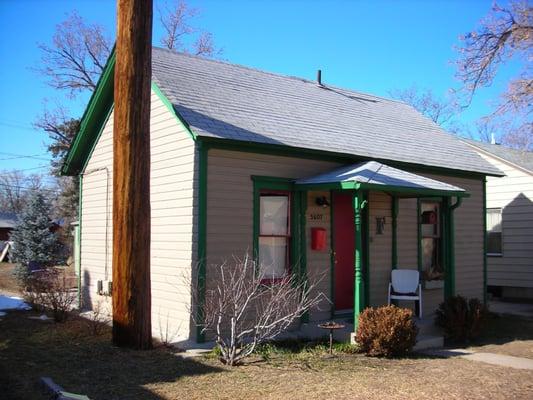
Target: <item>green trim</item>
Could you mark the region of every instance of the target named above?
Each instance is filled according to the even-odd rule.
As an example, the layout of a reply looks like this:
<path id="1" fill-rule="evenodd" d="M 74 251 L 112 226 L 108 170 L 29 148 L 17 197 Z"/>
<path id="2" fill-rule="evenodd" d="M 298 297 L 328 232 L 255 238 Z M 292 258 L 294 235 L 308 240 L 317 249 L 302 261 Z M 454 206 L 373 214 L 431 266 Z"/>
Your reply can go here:
<path id="1" fill-rule="evenodd" d="M 448 241 L 449 257 L 448 261 L 449 267 L 449 276 L 445 281 L 445 298 L 452 296 L 454 296 L 456 292 L 455 287 L 456 289 L 455 252 L 455 234 L 454 217 L 454 213 L 455 209 L 459 207 L 462 202 L 462 198 L 459 197 L 454 205 L 450 205 L 449 210 L 449 243 Z M 447 289 L 446 288 L 446 281 L 448 282 Z"/>
<path id="2" fill-rule="evenodd" d="M 198 136 L 198 140 L 210 143 L 214 148 L 231 151 L 249 152 L 289 157 L 319 160 L 330 161 L 341 163 L 352 163 L 360 161 L 378 161 L 397 168 L 408 168 L 412 171 L 418 171 L 443 175 L 478 179 L 486 175 L 491 176 L 501 176 L 482 172 L 466 171 L 449 168 L 430 166 L 413 163 L 395 161 L 386 159 L 358 156 L 350 154 L 296 147 L 278 144 L 270 144 L 202 136 Z"/>
<path id="3" fill-rule="evenodd" d="M 441 190 L 413 188 L 387 185 L 352 182 L 332 182 L 330 183 L 308 184 L 295 184 L 296 189 L 299 190 L 305 189 L 310 190 L 372 190 L 396 194 L 405 197 L 468 197 L 471 195 L 463 191 L 447 191 Z"/>
<path id="4" fill-rule="evenodd" d="M 301 200 L 300 209 L 299 219 L 300 227 L 300 252 L 299 256 L 300 262 L 301 279 L 307 281 L 307 251 L 306 228 L 307 200 L 308 193 L 304 191 L 300 195 L 300 202 Z M 309 312 L 306 312 L 302 315 L 301 322 L 305 323 L 309 323 Z"/>
<path id="5" fill-rule="evenodd" d="M 81 119 L 80 128 L 73 141 L 67 154 L 65 162 L 61 170 L 61 174 L 66 175 L 75 175 L 80 173 L 82 165 L 86 163 L 91 148 L 95 146 L 99 130 L 98 130 L 113 104 L 114 78 L 114 68 L 116 60 L 115 48 L 113 48 L 104 68 L 104 70 L 98 81 L 96 88 L 91 97 Z"/>
<path id="6" fill-rule="evenodd" d="M 452 237 L 450 227 L 451 229 L 450 213 L 451 199 L 445 198 L 443 201 L 441 213 L 442 217 L 442 231 L 443 260 L 445 268 L 444 285 L 444 299 L 448 298 L 452 292 L 452 288 L 451 275 L 452 275 L 450 266 L 451 252 L 450 244 Z"/>
<path id="7" fill-rule="evenodd" d="M 398 197 L 394 196 L 392 198 L 391 205 L 392 227 L 392 250 L 391 255 L 392 269 L 396 269 L 398 266 L 398 246 L 397 241 L 398 243 L 397 236 L 397 220 L 399 208 L 399 201 Z"/>
<path id="8" fill-rule="evenodd" d="M 334 193 L 331 189 L 330 194 L 330 289 L 331 311 L 331 318 L 334 318 L 335 314 L 335 307 L 334 303 L 335 295 L 335 246 L 334 219 Z"/>
<path id="9" fill-rule="evenodd" d="M 422 273 L 422 246 L 421 242 L 422 238 L 421 215 L 421 200 L 417 198 L 417 253 L 417 259 L 418 271 Z"/>
<path id="10" fill-rule="evenodd" d="M 187 132 L 193 140 L 197 140 L 197 135 L 193 132 L 189 125 L 181 116 L 176 110 L 173 105 L 169 100 L 164 94 L 156 83 L 152 80 L 151 85 L 152 89 L 163 103 L 170 112 L 175 118 L 179 125 L 181 125 Z"/>
<path id="11" fill-rule="evenodd" d="M 487 293 L 488 276 L 487 269 L 487 219 L 486 215 L 487 205 L 486 180 L 484 177 L 482 181 L 483 186 L 483 190 L 482 194 L 483 198 L 483 216 L 482 214 L 483 222 L 483 300 L 485 305 L 487 305 L 488 298 Z"/>
<path id="12" fill-rule="evenodd" d="M 198 143 L 199 170 L 198 207 L 198 242 L 197 246 L 198 282 L 198 288 L 197 299 L 198 303 L 196 307 L 196 320 L 201 322 L 204 318 L 204 311 L 206 291 L 206 265 L 207 243 L 206 237 L 207 231 L 207 195 L 208 185 L 207 181 L 208 153 L 209 148 L 201 143 Z M 201 343 L 205 342 L 205 335 L 202 331 L 202 327 L 197 325 L 196 334 L 197 342 Z"/>
<path id="13" fill-rule="evenodd" d="M 352 198 L 354 213 L 355 237 L 355 242 L 354 267 L 355 271 L 354 276 L 354 331 L 357 331 L 358 323 L 358 317 L 365 307 L 364 279 L 363 274 L 363 259 L 362 255 L 363 251 L 362 234 L 363 236 L 362 217 L 361 212 L 363 200 L 361 191 L 359 189 L 353 193 Z"/>
<path id="14" fill-rule="evenodd" d="M 81 266 L 81 240 L 82 218 L 82 210 L 83 188 L 83 175 L 79 174 L 79 187 L 78 220 L 77 235 L 76 240 L 78 245 L 76 257 L 77 258 L 78 276 L 77 282 L 78 288 L 78 307 L 80 311 L 82 307 L 82 289 Z"/>
<path id="15" fill-rule="evenodd" d="M 369 192 L 365 191 L 363 197 L 363 202 L 362 206 L 364 211 L 363 214 L 363 231 L 364 239 L 363 262 L 363 268 L 364 290 L 364 307 L 366 308 L 370 303 L 370 213 Z"/>
<path id="16" fill-rule="evenodd" d="M 94 142 L 91 147 L 80 171 L 80 175 L 84 173 L 85 173 L 88 164 L 100 139 L 112 113 L 114 108 L 112 104 L 111 106 L 107 112 L 107 114 L 102 123 L 99 129 L 96 140 Z"/>

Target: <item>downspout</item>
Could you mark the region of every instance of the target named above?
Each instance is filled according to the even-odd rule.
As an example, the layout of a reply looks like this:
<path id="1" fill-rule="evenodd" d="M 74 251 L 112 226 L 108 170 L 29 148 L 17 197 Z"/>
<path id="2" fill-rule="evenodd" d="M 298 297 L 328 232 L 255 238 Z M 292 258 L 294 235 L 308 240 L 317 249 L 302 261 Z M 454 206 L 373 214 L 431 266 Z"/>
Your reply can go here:
<path id="1" fill-rule="evenodd" d="M 448 243 L 449 255 L 448 260 L 449 266 L 448 271 L 449 273 L 448 284 L 446 288 L 445 298 L 447 298 L 455 295 L 455 240 L 454 217 L 454 211 L 460 206 L 462 202 L 462 198 L 458 196 L 456 203 L 450 206 L 448 215 L 449 221 L 449 233 Z"/>
<path id="2" fill-rule="evenodd" d="M 79 177 L 79 188 L 78 211 L 78 222 L 77 237 L 76 239 L 78 247 L 76 256 L 77 260 L 78 275 L 77 280 L 78 309 L 81 311 L 82 305 L 82 297 L 81 286 L 82 282 L 81 277 L 81 240 L 82 218 L 82 210 L 83 188 L 83 176 L 80 172 Z"/>
<path id="3" fill-rule="evenodd" d="M 483 185 L 483 216 L 482 214 L 483 222 L 483 300 L 485 305 L 487 305 L 487 295 L 488 297 L 487 288 L 487 282 L 488 278 L 487 269 L 487 222 L 486 211 L 487 205 L 486 184 L 487 180 L 485 176 L 482 181 Z"/>

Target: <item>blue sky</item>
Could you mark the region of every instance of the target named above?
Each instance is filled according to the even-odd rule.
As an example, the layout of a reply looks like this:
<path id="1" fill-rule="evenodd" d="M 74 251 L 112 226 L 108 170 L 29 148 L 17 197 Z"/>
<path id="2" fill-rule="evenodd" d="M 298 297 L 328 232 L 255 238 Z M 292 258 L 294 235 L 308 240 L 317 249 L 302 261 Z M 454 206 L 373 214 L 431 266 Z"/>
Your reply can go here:
<path id="1" fill-rule="evenodd" d="M 222 58 L 228 61 L 274 72 L 314 79 L 318 68 L 322 69 L 323 82 L 388 97 L 391 89 L 411 87 L 431 88 L 436 95 L 445 96 L 449 88 L 457 86 L 451 61 L 457 56 L 454 46 L 459 44 L 458 36 L 474 28 L 491 7 L 492 0 L 466 1 L 265 1 L 191 1 L 187 3 L 201 11 L 194 25 L 213 33 L 216 44 L 223 48 Z M 46 135 L 33 129 L 32 124 L 42 111 L 46 98 L 53 104 L 56 98 L 70 108 L 73 116 L 81 116 L 88 97 L 72 101 L 45 85 L 42 78 L 30 69 L 39 64 L 40 54 L 36 43 L 50 41 L 56 24 L 64 20 L 68 12 L 75 10 L 88 21 L 103 24 L 114 37 L 116 4 L 114 0 L 45 1 L 41 0 L 0 0 L 0 85 L 2 92 L 0 99 L 0 170 L 23 169 L 29 172 L 47 172 Z M 489 112 L 514 69 L 511 65 L 501 71 L 495 84 L 477 94 L 471 107 L 460 115 L 460 121 L 469 124 Z M 162 32 L 154 20 L 154 44 L 158 44 Z M 14 154 L 34 157 L 15 158 Z"/>

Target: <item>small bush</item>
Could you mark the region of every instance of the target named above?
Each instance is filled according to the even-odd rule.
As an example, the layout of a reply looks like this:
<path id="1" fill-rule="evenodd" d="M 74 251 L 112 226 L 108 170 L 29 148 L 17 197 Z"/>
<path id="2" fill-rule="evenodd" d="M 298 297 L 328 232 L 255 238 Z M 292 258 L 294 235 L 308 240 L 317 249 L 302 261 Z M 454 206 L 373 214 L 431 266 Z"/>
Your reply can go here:
<path id="1" fill-rule="evenodd" d="M 478 299 L 474 298 L 468 300 L 461 296 L 453 296 L 440 304 L 436 314 L 436 324 L 443 328 L 445 338 L 456 342 L 467 342 L 477 338 L 480 334 L 487 316 L 487 309 Z"/>
<path id="2" fill-rule="evenodd" d="M 382 356 L 387 357 L 402 356 L 408 354 L 412 349 L 416 343 L 416 337 L 418 332 L 418 328 L 413 320 L 413 314 L 411 310 L 397 307 L 392 305 L 375 308 L 368 308 L 361 313 L 359 317 L 359 325 L 356 334 L 356 341 L 361 351 L 370 356 Z"/>
<path id="3" fill-rule="evenodd" d="M 71 290 L 67 283 L 67 277 L 65 271 L 57 268 L 48 268 L 43 270 L 34 272 L 28 277 L 24 293 L 24 298 L 38 308 L 48 309 L 52 311 L 55 322 L 64 322 L 68 318 L 68 314 L 76 300 L 76 292 Z"/>

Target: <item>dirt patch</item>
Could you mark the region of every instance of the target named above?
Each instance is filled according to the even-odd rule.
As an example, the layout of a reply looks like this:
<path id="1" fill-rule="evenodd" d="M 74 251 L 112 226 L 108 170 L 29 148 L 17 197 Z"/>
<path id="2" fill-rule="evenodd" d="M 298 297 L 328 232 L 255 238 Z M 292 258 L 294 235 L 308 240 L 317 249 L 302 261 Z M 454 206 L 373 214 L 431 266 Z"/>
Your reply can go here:
<path id="1" fill-rule="evenodd" d="M 111 346 L 109 331 L 99 336 L 91 336 L 83 320 L 73 319 L 63 325 L 27 319 L 31 313 L 11 312 L 0 323 L 0 393 L 9 393 L 12 399 L 42 399 L 36 380 L 41 376 L 49 376 L 68 391 L 86 394 L 92 399 L 262 399 L 313 399 L 336 398 L 364 399 L 487 398 L 529 398 L 533 388 L 533 372 L 488 365 L 457 358 L 447 359 L 420 357 L 390 360 L 370 358 L 359 355 L 340 354 L 330 360 L 323 351 L 274 355 L 266 361 L 258 357 L 243 366 L 234 368 L 223 367 L 216 359 L 183 359 L 167 349 L 161 348 L 152 351 L 136 352 Z"/>

